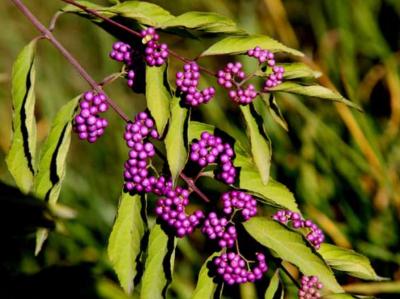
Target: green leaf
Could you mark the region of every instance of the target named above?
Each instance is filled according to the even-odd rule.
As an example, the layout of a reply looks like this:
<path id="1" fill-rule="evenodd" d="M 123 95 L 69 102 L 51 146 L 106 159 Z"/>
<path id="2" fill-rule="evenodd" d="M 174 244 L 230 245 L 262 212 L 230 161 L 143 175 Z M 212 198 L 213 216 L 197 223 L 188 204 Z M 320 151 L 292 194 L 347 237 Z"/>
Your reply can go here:
<path id="1" fill-rule="evenodd" d="M 148 108 L 151 114 L 155 121 L 157 127 L 158 133 L 162 136 L 165 128 L 167 124 L 170 113 L 171 94 L 167 78 L 167 70 L 165 65 L 159 67 L 146 67 L 146 99 Z"/>
<path id="2" fill-rule="evenodd" d="M 147 232 L 146 205 L 146 201 L 144 197 L 139 195 L 132 196 L 127 193 L 123 193 L 121 197 L 117 214 L 116 219 L 111 232 L 108 245 L 108 255 L 114 270 L 122 287 L 128 294 L 132 294 L 134 287 L 134 281 L 138 272 L 138 267 L 140 263 L 140 259 L 143 253 L 143 241 Z"/>
<path id="3" fill-rule="evenodd" d="M 335 101 L 342 103 L 361 111 L 362 109 L 356 104 L 346 99 L 339 94 L 329 89 L 319 85 L 302 85 L 297 83 L 291 82 L 284 82 L 275 87 L 270 89 L 271 92 L 275 91 L 276 92 L 284 92 L 302 95 L 313 97 Z"/>
<path id="4" fill-rule="evenodd" d="M 372 267 L 368 258 L 354 251 L 329 244 L 322 244 L 320 249 L 318 251 L 327 263 L 334 269 L 345 272 L 350 275 L 359 278 L 367 280 L 373 280 L 380 281 L 386 279 L 377 275 Z"/>
<path id="5" fill-rule="evenodd" d="M 11 146 L 6 159 L 7 166 L 17 185 L 24 193 L 28 193 L 32 187 L 35 170 L 36 140 L 36 123 L 34 114 L 35 98 L 35 65 L 34 60 L 37 40 L 34 40 L 24 48 L 18 56 L 13 66 L 12 75 L 12 95 L 13 117 L 13 134 Z"/>
<path id="6" fill-rule="evenodd" d="M 262 98 L 265 103 L 267 106 L 269 111 L 272 116 L 273 120 L 285 130 L 288 131 L 288 125 L 282 113 L 274 95 L 272 94 L 268 95 L 264 94 L 262 94 Z"/>
<path id="7" fill-rule="evenodd" d="M 240 171 L 240 177 L 239 186 L 241 189 L 248 190 L 256 196 L 260 197 L 264 199 L 269 203 L 271 203 L 276 206 L 285 208 L 293 211 L 300 212 L 297 205 L 296 201 L 292 193 L 288 190 L 286 186 L 270 178 L 266 186 L 261 182 L 261 178 L 258 171 L 253 168 L 242 167 Z"/>
<path id="8" fill-rule="evenodd" d="M 216 13 L 210 12 L 206 12 L 190 11 L 171 19 L 166 22 L 162 24 L 162 28 L 181 27 L 186 29 L 190 29 L 194 30 L 203 31 L 207 33 L 227 33 L 231 34 L 244 33 L 244 31 L 238 28 L 234 21 L 226 17 Z"/>
<path id="9" fill-rule="evenodd" d="M 280 66 L 284 67 L 285 71 L 283 77 L 284 75 L 284 79 L 292 79 L 313 78 L 319 78 L 322 74 L 321 72 L 313 70 L 305 64 L 303 63 L 279 63 L 279 67 Z M 256 75 L 260 77 L 265 77 L 272 73 L 272 69 L 268 67 L 267 71 L 264 72 L 260 70 L 256 72 Z"/>
<path id="10" fill-rule="evenodd" d="M 268 183 L 270 171 L 271 161 L 271 149 L 270 142 L 262 127 L 262 120 L 259 120 L 260 117 L 257 113 L 252 105 L 248 105 L 242 106 L 240 108 L 242 112 L 246 123 L 247 131 L 250 140 L 252 156 L 256 166 L 260 174 L 261 179 L 263 184 L 265 185 Z"/>
<path id="11" fill-rule="evenodd" d="M 195 121 L 191 121 L 189 122 L 188 131 L 188 139 L 190 142 L 194 139 L 200 139 L 201 133 L 205 131 L 209 132 L 209 133 L 213 134 L 215 127 L 211 125 Z"/>
<path id="12" fill-rule="evenodd" d="M 227 54 L 233 55 L 238 54 L 242 54 L 255 47 L 258 46 L 264 49 L 274 52 L 283 52 L 297 56 L 301 57 L 305 55 L 297 50 L 290 48 L 271 38 L 267 36 L 263 35 L 251 35 L 247 36 L 231 36 L 221 40 L 217 42 L 211 46 L 205 51 L 200 56 L 222 55 Z"/>
<path id="13" fill-rule="evenodd" d="M 172 279 L 172 275 L 174 266 L 176 239 L 172 236 L 168 236 L 157 223 L 150 231 L 149 242 L 144 274 L 143 275 L 141 283 L 140 299 L 165 299 L 168 287 Z"/>
<path id="14" fill-rule="evenodd" d="M 256 241 L 269 248 L 284 260 L 289 262 L 297 266 L 301 272 L 308 276 L 316 274 L 327 289 L 340 294 L 343 290 L 336 280 L 331 269 L 325 263 L 307 244 L 304 238 L 299 233 L 291 231 L 284 226 L 272 220 L 260 217 L 254 217 L 243 224 L 246 230 Z"/>
<path id="15" fill-rule="evenodd" d="M 70 101 L 61 108 L 54 118 L 49 134 L 41 150 L 41 156 L 37 173 L 34 179 L 34 192 L 37 197 L 45 200 L 51 205 L 55 205 L 58 199 L 63 181 L 65 176 L 66 165 L 66 160 L 70 144 L 72 124 L 72 120 L 75 113 L 80 96 L 78 96 Z M 37 255 L 41 250 L 44 243 L 48 236 L 48 230 L 44 229 L 39 229 L 36 235 L 36 240 L 35 255 Z"/>
<path id="16" fill-rule="evenodd" d="M 194 299 L 213 299 L 218 286 L 213 280 L 213 277 L 212 277 L 208 274 L 209 270 L 207 266 L 210 261 L 216 256 L 220 254 L 221 253 L 217 252 L 213 254 L 204 262 L 204 263 L 201 268 L 199 273 L 197 282 L 196 287 L 193 293 L 191 298 Z"/>
<path id="17" fill-rule="evenodd" d="M 355 297 L 349 294 L 344 293 L 341 293 L 337 294 L 328 294 L 323 296 L 324 299 L 353 299 L 358 297 Z"/>
<path id="18" fill-rule="evenodd" d="M 72 122 L 80 96 L 78 96 L 67 103 L 59 110 L 54 119 L 48 136 L 41 149 L 41 156 L 38 169 L 38 173 L 35 177 L 34 190 L 35 195 L 47 201 L 51 204 L 55 204 L 57 201 L 65 174 L 66 160 L 71 140 Z"/>
<path id="19" fill-rule="evenodd" d="M 265 293 L 264 298 L 265 299 L 276 299 L 278 298 L 283 299 L 284 297 L 284 290 L 280 280 L 279 274 L 279 270 L 280 269 L 276 270 L 270 281 L 269 285 Z"/>
<path id="20" fill-rule="evenodd" d="M 135 20 L 140 23 L 151 26 L 160 27 L 164 23 L 170 20 L 176 18 L 164 9 L 158 5 L 147 2 L 141 1 L 127 1 L 120 4 L 111 7 L 106 10 L 109 12 L 114 13 L 122 17 L 123 17 Z"/>
<path id="21" fill-rule="evenodd" d="M 175 181 L 181 171 L 184 167 L 187 160 L 187 131 L 189 116 L 188 109 L 180 106 L 180 97 L 173 97 L 171 103 L 171 112 L 170 121 L 165 141 L 167 156 L 169 167 L 173 181 Z"/>

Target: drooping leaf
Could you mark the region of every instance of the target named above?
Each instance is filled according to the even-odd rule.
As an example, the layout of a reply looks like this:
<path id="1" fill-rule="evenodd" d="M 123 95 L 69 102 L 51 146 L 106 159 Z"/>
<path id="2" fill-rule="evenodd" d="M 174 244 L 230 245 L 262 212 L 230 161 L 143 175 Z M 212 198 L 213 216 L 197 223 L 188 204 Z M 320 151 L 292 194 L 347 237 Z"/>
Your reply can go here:
<path id="1" fill-rule="evenodd" d="M 65 173 L 66 160 L 71 138 L 72 120 L 75 113 L 80 96 L 78 96 L 60 108 L 54 119 L 48 136 L 41 149 L 41 155 L 37 175 L 35 176 L 34 187 L 34 191 L 37 196 L 47 201 L 51 204 L 55 204 L 58 198 Z"/>
<path id="2" fill-rule="evenodd" d="M 142 24 L 159 27 L 164 23 L 176 18 L 167 11 L 161 7 L 155 4 L 147 2 L 141 1 L 127 1 L 120 4 L 118 4 L 107 9 L 107 11 L 111 12 L 123 17 L 135 20 Z"/>
<path id="3" fill-rule="evenodd" d="M 168 236 L 162 229 L 159 224 L 153 226 L 150 232 L 147 256 L 145 266 L 145 268 L 141 282 L 141 286 L 140 299 L 165 299 L 169 284 L 172 280 L 172 275 L 174 266 L 176 239 L 172 236 Z"/>
<path id="4" fill-rule="evenodd" d="M 61 108 L 54 118 L 48 137 L 42 147 L 38 171 L 34 179 L 34 192 L 37 197 L 45 200 L 51 205 L 55 205 L 58 199 L 65 173 L 66 165 L 66 160 L 70 144 L 71 137 L 72 121 L 77 105 L 79 98 L 79 96 L 70 101 Z M 44 229 L 39 229 L 36 236 L 36 241 L 35 254 L 37 255 L 40 251 L 48 235 L 48 230 Z"/>
<path id="5" fill-rule="evenodd" d="M 171 103 L 171 111 L 170 120 L 167 133 L 165 140 L 166 149 L 169 168 L 171 172 L 172 179 L 175 181 L 181 171 L 184 167 L 187 160 L 187 131 L 189 116 L 188 110 L 180 105 L 180 97 L 173 97 Z"/>
<path id="6" fill-rule="evenodd" d="M 161 137 L 167 124 L 170 113 L 171 94 L 167 78 L 167 70 L 165 65 L 159 67 L 146 67 L 146 99 L 148 108 L 150 112 L 156 123 L 157 129 Z"/>
<path id="7" fill-rule="evenodd" d="M 138 274 L 138 268 L 140 268 L 140 260 L 143 253 L 143 248 L 146 244 L 147 225 L 146 210 L 146 201 L 144 196 L 136 195 L 132 196 L 127 193 L 123 193 L 121 197 L 117 214 L 116 219 L 111 232 L 108 245 L 108 255 L 112 264 L 113 268 L 117 275 L 122 288 L 129 294 L 133 292 L 135 279 Z"/>
<path id="8" fill-rule="evenodd" d="M 322 297 L 325 299 L 352 299 L 357 298 L 359 297 L 355 297 L 349 294 L 343 293 L 340 293 L 336 294 L 327 294 Z M 364 297 L 363 297 L 364 299 L 366 298 Z"/>
<path id="9" fill-rule="evenodd" d="M 162 28 L 181 27 L 186 29 L 190 29 L 194 30 L 203 31 L 207 33 L 223 33 L 236 34 L 240 33 L 242 34 L 245 32 L 243 30 L 239 29 L 234 21 L 226 17 L 216 13 L 208 12 L 190 11 L 173 18 L 162 24 Z"/>
<path id="10" fill-rule="evenodd" d="M 34 114 L 35 98 L 35 65 L 34 60 L 37 41 L 35 39 L 20 52 L 13 66 L 12 75 L 12 97 L 13 115 L 12 119 L 13 123 L 13 134 L 11 146 L 6 159 L 7 166 L 17 185 L 24 193 L 28 193 L 32 186 L 35 172 L 36 138 L 36 123 Z"/>
<path id="11" fill-rule="evenodd" d="M 280 269 L 276 270 L 270 281 L 267 289 L 264 295 L 264 299 L 283 299 L 284 297 L 284 290 L 281 283 L 279 275 L 279 270 Z"/>
<path id="12" fill-rule="evenodd" d="M 296 265 L 302 273 L 308 276 L 316 274 L 327 289 L 340 294 L 343 290 L 336 280 L 332 271 L 326 263 L 307 245 L 305 240 L 299 233 L 291 231 L 284 226 L 272 220 L 260 217 L 255 217 L 244 223 L 243 224 L 246 230 L 256 241 L 269 248 L 284 260 Z"/>
<path id="13" fill-rule="evenodd" d="M 264 185 L 268 184 L 271 162 L 271 148 L 269 139 L 266 135 L 263 129 L 261 124 L 262 120 L 256 119 L 261 117 L 257 113 L 252 105 L 248 105 L 246 106 L 241 106 L 240 108 L 243 114 L 246 123 L 247 131 L 250 141 L 252 156 L 255 164 L 259 172 L 261 180 Z"/>
<path id="14" fill-rule="evenodd" d="M 352 276 L 368 280 L 377 280 L 375 281 L 385 280 L 385 278 L 381 277 L 376 274 L 369 261 L 367 257 L 360 254 L 354 251 L 329 244 L 322 244 L 320 249 L 318 251 L 327 263 L 334 269 L 345 272 Z"/>
<path id="15" fill-rule="evenodd" d="M 283 75 L 284 79 L 290 80 L 292 79 L 313 78 L 319 78 L 322 74 L 321 72 L 313 70 L 305 64 L 303 63 L 298 62 L 294 63 L 279 63 L 279 66 L 283 66 L 285 71 Z M 260 70 L 256 72 L 256 75 L 262 77 L 268 76 L 272 72 L 271 68 L 266 68 L 268 69 L 264 72 Z"/>
<path id="16" fill-rule="evenodd" d="M 273 94 L 267 95 L 263 94 L 262 97 L 263 100 L 267 106 L 269 111 L 272 116 L 274 121 L 281 126 L 284 130 L 288 131 L 288 125 L 282 113 L 274 95 Z"/>
<path id="17" fill-rule="evenodd" d="M 221 55 L 228 54 L 232 55 L 246 53 L 248 50 L 258 46 L 264 49 L 267 49 L 272 52 L 282 52 L 290 54 L 301 57 L 304 56 L 300 51 L 290 48 L 271 38 L 267 36 L 263 35 L 251 35 L 247 36 L 231 36 L 223 39 L 217 42 L 211 46 L 205 51 L 200 55 L 202 56 Z"/>
<path id="18" fill-rule="evenodd" d="M 212 278 L 208 273 L 209 272 L 208 265 L 213 258 L 219 254 L 220 253 L 214 253 L 205 261 L 201 268 L 199 273 L 197 282 L 196 287 L 193 293 L 191 298 L 194 299 L 213 299 L 218 286 L 213 280 L 213 276 Z"/>
<path id="19" fill-rule="evenodd" d="M 298 83 L 290 82 L 284 82 L 275 87 L 270 89 L 270 91 L 280 92 L 284 92 L 296 94 L 325 99 L 338 102 L 345 104 L 350 107 L 352 107 L 358 110 L 362 110 L 358 105 L 346 99 L 339 94 L 325 87 L 316 84 L 314 85 L 302 85 Z"/>

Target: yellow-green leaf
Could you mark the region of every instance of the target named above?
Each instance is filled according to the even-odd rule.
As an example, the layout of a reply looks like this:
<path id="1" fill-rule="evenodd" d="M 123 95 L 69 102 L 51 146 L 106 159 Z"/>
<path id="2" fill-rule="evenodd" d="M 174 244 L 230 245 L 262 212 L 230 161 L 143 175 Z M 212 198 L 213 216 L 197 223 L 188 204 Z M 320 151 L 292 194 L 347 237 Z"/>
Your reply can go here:
<path id="1" fill-rule="evenodd" d="M 13 66 L 12 75 L 12 97 L 13 115 L 12 119 L 13 123 L 13 134 L 11 146 L 6 159 L 7 166 L 17 185 L 24 193 L 28 193 L 32 186 L 35 173 L 36 137 L 36 123 L 34 114 L 35 98 L 35 53 L 37 41 L 34 40 L 24 48 L 18 56 Z"/>
<path id="2" fill-rule="evenodd" d="M 138 273 L 137 268 L 140 263 L 140 259 L 143 253 L 143 240 L 147 231 L 146 208 L 146 202 L 145 198 L 138 195 L 131 196 L 127 193 L 123 193 L 121 197 L 116 219 L 109 239 L 108 250 L 108 255 L 114 270 L 123 289 L 129 294 L 133 293 L 134 285 L 134 281 Z"/>

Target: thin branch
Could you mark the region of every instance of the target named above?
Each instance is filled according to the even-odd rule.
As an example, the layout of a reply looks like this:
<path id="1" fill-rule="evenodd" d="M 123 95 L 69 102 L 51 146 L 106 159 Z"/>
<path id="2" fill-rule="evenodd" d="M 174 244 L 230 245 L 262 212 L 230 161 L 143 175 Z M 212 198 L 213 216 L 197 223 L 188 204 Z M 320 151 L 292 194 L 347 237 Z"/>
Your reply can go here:
<path id="1" fill-rule="evenodd" d="M 81 76 L 92 88 L 98 92 L 104 93 L 101 87 L 97 83 L 86 71 L 80 64 L 71 54 L 54 36 L 32 13 L 20 0 L 11 0 L 16 6 L 27 18 L 41 34 L 55 46 L 67 60 L 78 72 Z M 108 103 L 122 119 L 126 122 L 130 121 L 129 120 L 128 116 L 119 108 L 115 102 L 114 102 L 106 95 Z"/>
<path id="2" fill-rule="evenodd" d="M 192 179 L 188 177 L 182 172 L 181 172 L 179 176 L 186 182 L 190 189 L 194 191 L 201 199 L 208 203 L 210 201 L 206 195 L 198 188 L 197 188 Z"/>
<path id="3" fill-rule="evenodd" d="M 72 0 L 60 0 L 62 1 L 77 7 L 90 14 L 97 17 L 105 22 L 106 22 L 136 37 L 142 38 L 141 37 L 140 33 L 128 27 L 102 15 L 95 10 L 88 8 L 85 6 Z M 174 51 L 170 49 L 168 49 L 169 54 L 179 60 L 185 63 L 193 61 L 189 59 L 180 55 Z M 200 66 L 199 65 L 199 69 L 208 74 L 215 77 L 216 73 L 204 67 Z M 199 56 L 195 58 L 198 59 Z"/>

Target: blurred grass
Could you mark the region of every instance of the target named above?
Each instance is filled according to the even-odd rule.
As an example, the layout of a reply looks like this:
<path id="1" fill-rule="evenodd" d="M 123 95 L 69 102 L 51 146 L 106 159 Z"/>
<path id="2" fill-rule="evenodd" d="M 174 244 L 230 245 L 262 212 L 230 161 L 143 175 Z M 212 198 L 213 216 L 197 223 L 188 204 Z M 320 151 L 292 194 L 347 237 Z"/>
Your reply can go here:
<path id="1" fill-rule="evenodd" d="M 177 14 L 190 10 L 215 11 L 232 18 L 251 33 L 265 33 L 293 47 L 297 47 L 308 55 L 304 62 L 327 74 L 319 79 L 321 84 L 338 90 L 348 98 L 362 106 L 365 112 L 359 113 L 339 104 L 332 104 L 281 94 L 278 101 L 289 124 L 289 134 L 272 122 L 268 114 L 263 115 L 273 143 L 273 176 L 287 185 L 295 194 L 306 214 L 314 219 L 323 227 L 331 241 L 342 246 L 355 248 L 370 257 L 379 275 L 400 280 L 399 236 L 400 202 L 400 79 L 400 2 L 395 0 L 316 0 L 250 0 L 230 1 L 226 0 L 162 1 L 153 1 Z M 99 277 L 115 280 L 107 261 L 105 249 L 122 183 L 121 169 L 127 152 L 122 140 L 123 125 L 113 113 L 109 112 L 110 125 L 105 136 L 94 145 L 88 145 L 73 139 L 66 178 L 60 198 L 62 202 L 79 212 L 77 218 L 63 223 L 58 232 L 52 234 L 44 252 L 37 258 L 33 258 L 33 237 L 21 251 L 20 259 L 11 273 L 33 273 L 52 266 L 92 263 L 92 272 Z M 0 6 L 0 26 L 5 29 L 0 36 L 0 118 L 0 179 L 12 183 L 3 161 L 9 146 L 11 127 L 10 75 L 12 63 L 20 49 L 38 33 L 8 1 L 1 1 Z M 41 142 L 46 136 L 52 118 L 61 105 L 83 91 L 88 87 L 51 45 L 44 41 L 39 45 L 37 99 L 38 136 Z M 106 58 L 110 47 L 114 39 L 97 27 L 73 15 L 64 15 L 58 20 L 55 34 L 89 71 L 98 80 L 118 70 L 118 65 Z M 236 117 L 238 113 L 226 99 L 217 99 L 204 107 L 194 116 L 218 126 L 242 141 L 246 138 Z M 197 274 L 192 271 L 199 268 L 198 258 L 188 258 L 179 268 L 172 289 L 177 298 L 188 298 Z M 106 89 L 130 116 L 144 107 L 143 96 L 130 93 L 123 82 L 116 82 Z M 56 10 L 62 6 L 61 1 L 24 1 L 44 23 L 48 23 Z M 184 41 L 175 38 L 171 43 L 181 53 L 193 58 L 205 45 L 197 41 Z M 203 63 L 213 69 L 219 68 L 224 61 L 208 58 Z M 113 287 L 108 279 L 100 289 L 105 293 L 112 294 Z M 182 247 L 179 257 L 191 251 Z M 379 292 L 374 285 L 366 288 Z M 243 289 L 242 294 L 253 292 Z M 180 65 L 172 65 L 175 70 Z"/>

